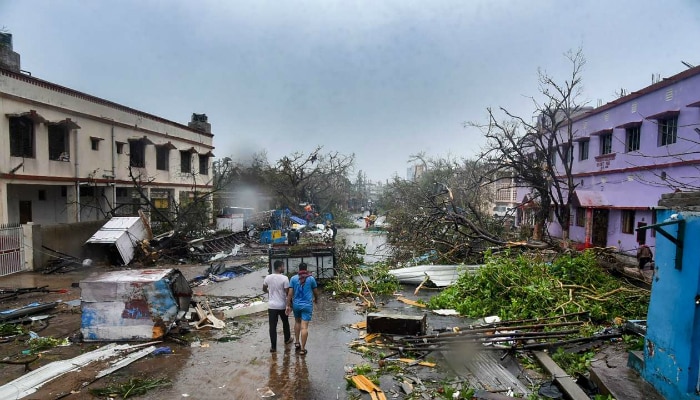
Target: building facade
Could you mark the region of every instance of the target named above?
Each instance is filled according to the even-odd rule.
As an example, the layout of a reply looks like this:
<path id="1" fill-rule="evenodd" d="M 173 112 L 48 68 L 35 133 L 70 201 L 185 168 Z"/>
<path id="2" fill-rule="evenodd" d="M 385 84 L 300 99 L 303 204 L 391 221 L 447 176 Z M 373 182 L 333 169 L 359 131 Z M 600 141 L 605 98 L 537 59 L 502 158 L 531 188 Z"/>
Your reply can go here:
<path id="1" fill-rule="evenodd" d="M 33 222 L 43 224 L 64 223 L 103 219 L 113 215 L 134 215 L 144 202 L 136 186 L 159 208 L 170 209 L 174 200 L 185 201 L 196 191 L 204 191 L 211 187 L 212 178 L 213 136 L 205 114 L 193 114 L 190 124 L 184 125 L 30 76 L 20 71 L 18 62 L 0 64 L 0 224 Z M 4 40 L 5 51 L 11 53 L 11 41 Z"/>
<path id="2" fill-rule="evenodd" d="M 640 244 L 654 245 L 655 239 L 652 229 L 636 232 L 636 228 L 655 223 L 655 208 L 662 194 L 677 191 L 697 190 L 700 185 L 700 67 L 694 67 L 576 117 L 573 122 L 574 134 L 573 147 L 563 153 L 573 159 L 572 173 L 575 183 L 573 204 L 571 208 L 570 239 L 588 246 L 614 246 L 623 252 L 634 254 Z M 549 232 L 556 237 L 561 237 L 562 227 L 556 222 L 549 222 Z"/>

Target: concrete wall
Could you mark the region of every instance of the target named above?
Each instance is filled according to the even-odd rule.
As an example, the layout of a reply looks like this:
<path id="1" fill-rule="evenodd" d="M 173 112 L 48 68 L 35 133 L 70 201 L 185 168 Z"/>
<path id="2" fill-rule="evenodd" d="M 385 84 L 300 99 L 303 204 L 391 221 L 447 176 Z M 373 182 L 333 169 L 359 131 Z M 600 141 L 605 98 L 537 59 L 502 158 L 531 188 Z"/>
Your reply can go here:
<path id="1" fill-rule="evenodd" d="M 93 234 L 103 226 L 106 220 L 75 223 L 51 225 L 42 225 L 40 228 L 40 235 L 43 246 L 83 259 L 85 253 L 83 245 Z M 50 258 L 47 251 L 42 249 L 42 257 L 35 261 L 35 268 L 42 268 Z"/>

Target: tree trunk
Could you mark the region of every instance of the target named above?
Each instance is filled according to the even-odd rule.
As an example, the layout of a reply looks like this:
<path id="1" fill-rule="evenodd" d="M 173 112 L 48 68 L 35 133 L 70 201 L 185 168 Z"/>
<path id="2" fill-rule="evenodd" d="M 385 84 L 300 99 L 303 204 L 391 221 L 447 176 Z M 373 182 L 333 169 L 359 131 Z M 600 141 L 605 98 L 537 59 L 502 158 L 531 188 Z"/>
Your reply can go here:
<path id="1" fill-rule="evenodd" d="M 538 221 L 537 220 L 534 224 L 533 231 L 533 235 L 532 239 L 536 241 L 541 241 L 543 237 L 544 226 L 544 222 Z"/>

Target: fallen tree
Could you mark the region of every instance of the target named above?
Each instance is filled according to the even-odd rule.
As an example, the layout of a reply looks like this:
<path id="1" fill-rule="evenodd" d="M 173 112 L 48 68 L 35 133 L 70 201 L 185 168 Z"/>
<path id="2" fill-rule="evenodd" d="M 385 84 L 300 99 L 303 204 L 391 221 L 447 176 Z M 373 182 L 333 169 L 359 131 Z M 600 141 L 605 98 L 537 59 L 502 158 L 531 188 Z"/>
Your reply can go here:
<path id="1" fill-rule="evenodd" d="M 431 299 L 429 305 L 432 309 L 449 308 L 455 309 L 462 315 L 473 318 L 495 315 L 505 319 L 539 318 L 588 311 L 593 321 L 608 321 L 618 317 L 625 319 L 645 319 L 650 295 L 648 290 L 637 287 L 610 275 L 598 265 L 593 252 L 587 251 L 578 255 L 564 254 L 549 262 L 544 257 L 526 253 L 515 256 L 508 253 L 496 256 L 487 255 L 485 265 L 472 274 L 462 274 L 455 284 Z"/>

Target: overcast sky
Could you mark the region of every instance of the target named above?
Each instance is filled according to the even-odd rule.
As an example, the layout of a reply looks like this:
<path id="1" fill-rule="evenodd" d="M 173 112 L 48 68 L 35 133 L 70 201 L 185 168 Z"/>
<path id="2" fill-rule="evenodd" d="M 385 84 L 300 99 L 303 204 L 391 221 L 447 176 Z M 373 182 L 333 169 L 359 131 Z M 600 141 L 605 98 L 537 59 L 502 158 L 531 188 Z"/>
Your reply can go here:
<path id="1" fill-rule="evenodd" d="M 559 77 L 570 71 L 562 53 L 582 46 L 587 59 L 584 75 L 585 96 L 593 103 L 610 101 L 621 87 L 631 91 L 650 85 L 652 72 L 667 77 L 685 69 L 681 60 L 700 65 L 700 0 L 603 0 L 567 1 L 561 0 L 341 1 L 66 1 L 0 0 L 0 25 L 13 34 L 14 49 L 21 54 L 22 68 L 35 76 L 182 123 L 188 123 L 192 112 L 207 113 L 213 130 L 217 156 L 241 157 L 265 149 L 272 160 L 295 151 L 307 151 L 320 144 L 327 150 L 356 155 L 356 170 L 364 170 L 370 179 L 384 180 L 395 174 L 405 178 L 409 155 L 422 152 L 432 156 L 473 157 L 485 144 L 478 130 L 463 127 L 464 121 L 486 121 L 485 107 L 505 106 L 520 115 L 529 116 L 533 111 L 527 96 L 536 94 L 538 66 Z"/>

